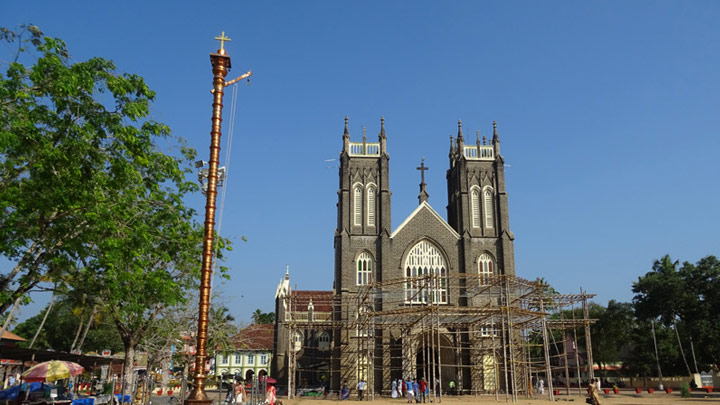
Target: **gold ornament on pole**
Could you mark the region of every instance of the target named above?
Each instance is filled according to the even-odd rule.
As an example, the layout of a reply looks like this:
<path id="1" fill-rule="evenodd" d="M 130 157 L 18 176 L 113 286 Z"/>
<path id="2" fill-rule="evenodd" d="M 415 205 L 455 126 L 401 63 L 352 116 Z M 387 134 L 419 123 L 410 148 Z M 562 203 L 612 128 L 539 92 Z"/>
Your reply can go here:
<path id="1" fill-rule="evenodd" d="M 220 145 L 224 87 L 226 87 L 225 77 L 231 67 L 230 57 L 226 53 L 223 43 L 231 41 L 224 32 L 218 37 L 214 38 L 220 42 L 221 47 L 217 52 L 210 54 L 213 76 L 213 107 L 209 165 L 205 215 L 199 304 L 198 327 L 196 344 L 195 367 L 193 378 L 194 382 L 193 390 L 185 401 L 186 405 L 210 404 L 212 402 L 204 391 L 205 369 L 205 363 L 207 356 L 207 332 L 213 259 L 214 233 Z M 244 76 L 249 77 L 252 72 L 248 72 Z"/>

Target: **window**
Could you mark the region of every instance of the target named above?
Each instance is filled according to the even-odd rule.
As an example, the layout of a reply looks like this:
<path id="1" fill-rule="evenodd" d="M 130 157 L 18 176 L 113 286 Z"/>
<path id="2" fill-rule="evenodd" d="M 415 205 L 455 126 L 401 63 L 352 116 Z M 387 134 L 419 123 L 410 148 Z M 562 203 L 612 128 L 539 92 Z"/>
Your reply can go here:
<path id="1" fill-rule="evenodd" d="M 495 273 L 495 265 L 493 259 L 488 253 L 484 253 L 479 256 L 478 261 L 478 265 L 479 281 L 480 285 L 486 285 L 490 284 L 490 279 Z"/>
<path id="2" fill-rule="evenodd" d="M 308 305 L 308 321 L 310 322 L 314 321 L 314 306 L 311 298 Z"/>
<path id="3" fill-rule="evenodd" d="M 329 350 L 330 342 L 330 337 L 328 333 L 327 332 L 323 332 L 319 335 L 318 340 L 318 349 L 322 351 L 326 351 Z"/>
<path id="4" fill-rule="evenodd" d="M 493 190 L 488 187 L 484 191 L 484 208 L 485 228 L 494 228 L 493 221 L 494 223 L 494 218 L 493 195 Z"/>
<path id="5" fill-rule="evenodd" d="M 235 364 L 242 364 L 242 356 L 240 354 L 236 354 L 235 357 L 235 361 L 234 359 Z"/>
<path id="6" fill-rule="evenodd" d="M 247 357 L 247 364 L 250 365 L 254 365 L 255 359 L 255 355 L 253 354 L 249 354 Z"/>
<path id="7" fill-rule="evenodd" d="M 410 251 L 405 261 L 405 276 L 406 280 L 405 289 L 406 294 L 405 299 L 406 303 L 448 303 L 447 290 L 447 264 L 439 249 L 429 241 L 423 240 L 416 244 Z"/>
<path id="8" fill-rule="evenodd" d="M 376 196 L 376 188 L 372 185 L 367 188 L 367 226 L 375 226 L 375 214 L 376 206 L 375 202 Z"/>
<path id="9" fill-rule="evenodd" d="M 267 363 L 267 354 L 261 354 L 260 357 L 260 364 L 262 365 L 266 365 Z"/>
<path id="10" fill-rule="evenodd" d="M 294 350 L 295 351 L 299 351 L 302 347 L 304 337 L 301 331 L 295 331 L 293 336 Z"/>
<path id="11" fill-rule="evenodd" d="M 472 227 L 480 227 L 480 191 L 477 187 L 471 188 L 471 209 Z"/>
<path id="12" fill-rule="evenodd" d="M 358 256 L 356 264 L 357 266 L 357 285 L 367 285 L 372 282 L 373 260 L 371 255 L 367 252 L 363 252 Z"/>
<path id="13" fill-rule="evenodd" d="M 362 225 L 362 193 L 363 191 L 361 185 L 356 185 L 354 188 L 354 193 L 353 197 L 354 205 L 353 210 L 354 208 L 354 222 L 353 220 L 354 225 L 358 226 Z"/>
<path id="14" fill-rule="evenodd" d="M 494 337 L 498 336 L 497 330 L 495 327 L 491 326 L 489 327 L 485 326 L 481 328 L 481 336 L 484 337 Z"/>
<path id="15" fill-rule="evenodd" d="M 229 356 L 227 355 L 221 355 L 220 363 L 224 365 L 227 365 L 229 361 Z"/>

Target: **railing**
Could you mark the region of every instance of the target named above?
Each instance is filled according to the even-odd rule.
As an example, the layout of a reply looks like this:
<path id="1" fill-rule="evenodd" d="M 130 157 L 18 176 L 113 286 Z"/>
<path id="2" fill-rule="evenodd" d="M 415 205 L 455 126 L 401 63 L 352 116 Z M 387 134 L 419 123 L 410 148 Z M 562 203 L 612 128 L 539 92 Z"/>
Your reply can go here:
<path id="1" fill-rule="evenodd" d="M 355 143 L 351 142 L 350 147 L 349 156 L 380 156 L 380 143 Z"/>
<path id="2" fill-rule="evenodd" d="M 464 155 L 466 159 L 473 160 L 495 160 L 494 152 L 494 148 L 491 144 L 490 146 L 464 146 Z"/>
<path id="3" fill-rule="evenodd" d="M 296 322 L 323 322 L 332 320 L 332 313 L 323 313 L 313 312 L 313 320 L 310 320 L 307 312 L 296 312 L 292 314 L 292 319 Z"/>

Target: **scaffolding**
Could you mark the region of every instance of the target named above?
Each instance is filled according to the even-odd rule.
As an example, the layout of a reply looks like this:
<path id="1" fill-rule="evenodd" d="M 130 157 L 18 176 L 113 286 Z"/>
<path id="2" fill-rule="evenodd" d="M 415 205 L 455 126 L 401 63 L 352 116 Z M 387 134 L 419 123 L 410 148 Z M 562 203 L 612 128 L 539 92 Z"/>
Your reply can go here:
<path id="1" fill-rule="evenodd" d="M 288 332 L 287 372 L 289 398 L 298 391 L 298 376 L 312 376 L 313 372 L 326 374 L 326 384 L 336 392 L 346 381 L 351 389 L 362 379 L 367 382 L 367 399 L 389 394 L 392 380 L 423 378 L 429 383 L 430 399 L 440 402 L 446 394 L 485 395 L 514 402 L 519 398 L 537 395 L 538 382 L 542 380 L 549 399 L 553 400 L 562 385 L 568 395 L 573 385 L 579 387 L 593 376 L 590 324 L 595 321 L 588 318 L 588 300 L 596 296 L 581 290 L 580 294 L 557 294 L 540 280 L 530 281 L 510 275 L 464 274 L 451 275 L 428 274 L 419 276 L 381 281 L 358 287 L 356 291 L 332 294 L 285 295 L 287 314 L 281 324 Z M 333 308 L 330 313 L 309 313 L 292 309 L 308 307 L 307 301 Z M 333 335 L 328 347 L 322 347 L 309 335 L 323 332 Z M 578 339 L 583 341 L 582 355 Z"/>

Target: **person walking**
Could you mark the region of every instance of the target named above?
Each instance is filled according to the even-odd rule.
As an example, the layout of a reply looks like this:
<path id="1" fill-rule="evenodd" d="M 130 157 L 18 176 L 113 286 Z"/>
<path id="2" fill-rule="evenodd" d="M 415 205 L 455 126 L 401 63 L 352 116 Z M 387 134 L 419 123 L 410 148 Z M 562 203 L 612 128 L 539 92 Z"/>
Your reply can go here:
<path id="1" fill-rule="evenodd" d="M 597 386 L 596 381 L 595 379 L 591 379 L 587 389 L 588 396 L 589 398 L 589 402 L 593 405 L 601 405 L 599 398 L 599 394 Z"/>
<path id="2" fill-rule="evenodd" d="M 358 390 L 358 397 L 360 401 L 362 401 L 364 397 L 364 393 L 366 385 L 366 383 L 363 378 L 359 380 L 357 388 Z"/>
<path id="3" fill-rule="evenodd" d="M 392 380 L 391 385 L 391 396 L 393 399 L 398 397 L 397 386 L 397 382 L 396 380 Z"/>
<path id="4" fill-rule="evenodd" d="M 427 384 L 424 378 L 423 377 L 420 381 L 419 386 L 419 401 L 423 403 L 427 402 L 426 401 L 426 398 Z"/>
<path id="5" fill-rule="evenodd" d="M 406 393 L 407 403 L 412 403 L 412 401 L 414 397 L 413 392 L 413 382 L 409 379 L 404 384 Z"/>
<path id="6" fill-rule="evenodd" d="M 413 386 L 414 398 L 416 403 L 419 403 L 419 385 L 417 381 L 417 379 L 413 379 Z"/>

